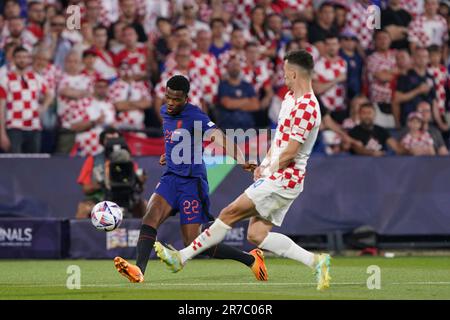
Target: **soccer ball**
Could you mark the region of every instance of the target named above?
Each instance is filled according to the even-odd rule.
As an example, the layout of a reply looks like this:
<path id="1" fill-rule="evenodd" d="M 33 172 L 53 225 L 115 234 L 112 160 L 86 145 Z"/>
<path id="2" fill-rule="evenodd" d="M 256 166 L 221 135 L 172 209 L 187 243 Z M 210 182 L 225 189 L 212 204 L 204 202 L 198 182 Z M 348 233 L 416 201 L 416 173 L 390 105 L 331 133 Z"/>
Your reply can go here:
<path id="1" fill-rule="evenodd" d="M 111 231 L 117 228 L 121 223 L 123 218 L 123 214 L 122 210 L 116 203 L 109 201 L 104 201 L 97 203 L 94 207 L 91 212 L 91 221 L 94 227 L 98 230 Z"/>

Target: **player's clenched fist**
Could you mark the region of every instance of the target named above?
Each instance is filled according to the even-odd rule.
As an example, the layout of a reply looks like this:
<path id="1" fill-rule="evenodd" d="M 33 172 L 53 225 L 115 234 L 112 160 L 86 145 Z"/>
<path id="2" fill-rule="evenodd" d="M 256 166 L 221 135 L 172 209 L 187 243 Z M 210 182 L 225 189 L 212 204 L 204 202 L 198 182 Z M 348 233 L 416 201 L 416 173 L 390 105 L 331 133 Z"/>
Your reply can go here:
<path id="1" fill-rule="evenodd" d="M 159 162 L 161 166 L 162 164 L 162 166 L 166 165 L 166 155 L 165 153 L 161 155 L 160 158 Z"/>

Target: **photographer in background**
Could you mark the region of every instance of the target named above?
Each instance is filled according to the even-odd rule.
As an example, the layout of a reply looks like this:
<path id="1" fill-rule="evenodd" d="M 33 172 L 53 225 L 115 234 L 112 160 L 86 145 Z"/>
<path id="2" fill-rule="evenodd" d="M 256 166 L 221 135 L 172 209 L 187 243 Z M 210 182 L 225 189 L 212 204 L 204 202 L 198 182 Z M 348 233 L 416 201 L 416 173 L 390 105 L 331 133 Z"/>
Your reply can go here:
<path id="1" fill-rule="evenodd" d="M 139 196 L 143 191 L 143 187 L 147 177 L 142 169 L 138 168 L 137 164 L 133 162 L 125 141 L 118 130 L 109 126 L 100 135 L 100 143 L 104 148 L 104 152 L 95 156 L 89 156 L 84 163 L 77 181 L 82 187 L 85 198 L 78 205 L 76 216 L 77 219 L 89 218 L 91 210 L 96 203 L 106 200 L 115 202 L 124 209 L 124 217 L 130 217 L 141 218 L 145 212 L 146 202 Z"/>

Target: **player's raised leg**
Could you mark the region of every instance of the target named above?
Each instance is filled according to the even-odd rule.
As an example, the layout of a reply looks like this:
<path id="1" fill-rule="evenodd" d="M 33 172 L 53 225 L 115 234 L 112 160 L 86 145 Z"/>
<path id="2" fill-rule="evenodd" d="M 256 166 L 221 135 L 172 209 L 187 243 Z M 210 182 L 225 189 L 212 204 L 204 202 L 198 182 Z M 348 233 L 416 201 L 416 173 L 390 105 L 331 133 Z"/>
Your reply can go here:
<path id="1" fill-rule="evenodd" d="M 155 248 L 158 256 L 175 272 L 177 272 L 182 269 L 185 263 L 190 259 L 221 242 L 225 237 L 227 231 L 231 229 L 233 224 L 241 220 L 257 215 L 254 204 L 245 194 L 241 194 L 238 198 L 221 211 L 219 218 L 215 220 L 213 224 L 209 228 L 205 230 L 188 246 L 180 251 L 170 249 L 157 242 L 155 244 Z"/>
<path id="2" fill-rule="evenodd" d="M 147 207 L 147 211 L 143 219 L 137 244 L 137 254 L 136 265 L 132 264 L 120 257 L 115 257 L 114 262 L 115 266 L 119 273 L 128 278 L 132 282 L 144 282 L 144 275 L 151 252 L 156 239 L 157 229 L 170 215 L 172 208 L 164 198 L 155 192 L 151 198 Z"/>

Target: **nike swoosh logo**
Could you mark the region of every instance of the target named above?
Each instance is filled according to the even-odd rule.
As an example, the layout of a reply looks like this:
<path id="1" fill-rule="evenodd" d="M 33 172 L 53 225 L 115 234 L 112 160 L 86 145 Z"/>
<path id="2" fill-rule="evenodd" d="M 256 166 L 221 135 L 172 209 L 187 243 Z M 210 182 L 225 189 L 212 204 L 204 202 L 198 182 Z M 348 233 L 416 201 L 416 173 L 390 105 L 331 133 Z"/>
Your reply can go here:
<path id="1" fill-rule="evenodd" d="M 190 221 L 196 218 L 197 217 L 188 217 L 187 220 Z"/>

